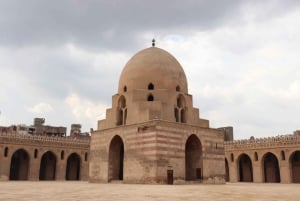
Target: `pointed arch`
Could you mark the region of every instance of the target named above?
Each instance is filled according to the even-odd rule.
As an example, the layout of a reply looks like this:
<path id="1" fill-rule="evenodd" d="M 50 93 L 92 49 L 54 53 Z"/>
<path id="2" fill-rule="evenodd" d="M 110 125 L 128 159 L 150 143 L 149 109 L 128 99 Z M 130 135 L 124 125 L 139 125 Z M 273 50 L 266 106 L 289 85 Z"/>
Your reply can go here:
<path id="1" fill-rule="evenodd" d="M 179 95 L 178 96 L 176 101 L 176 105 L 174 110 L 175 112 L 175 118 L 176 122 L 186 123 L 187 121 L 187 116 L 186 101 L 183 95 L 181 94 Z"/>
<path id="2" fill-rule="evenodd" d="M 185 147 L 185 166 L 186 176 L 186 180 L 194 180 L 201 179 L 202 177 L 202 146 L 200 141 L 198 137 L 194 134 L 190 135 L 186 142 Z"/>
<path id="3" fill-rule="evenodd" d="M 253 173 L 252 162 L 250 158 L 247 154 L 241 154 L 238 159 L 238 163 L 239 177 L 239 181 L 242 182 L 253 182 Z"/>
<path id="4" fill-rule="evenodd" d="M 254 160 L 257 161 L 258 161 L 258 153 L 256 151 L 254 154 Z"/>
<path id="5" fill-rule="evenodd" d="M 124 151 L 124 144 L 122 139 L 119 135 L 115 135 L 111 141 L 109 148 L 109 164 L 108 171 L 109 169 L 108 176 L 109 177 L 108 179 L 109 181 L 114 180 L 123 180 L 123 175 Z"/>
<path id="6" fill-rule="evenodd" d="M 278 160 L 276 156 L 272 153 L 271 152 L 267 152 L 263 157 L 262 164 L 263 162 L 263 169 L 264 177 L 264 181 L 270 183 L 279 183 L 280 181 L 280 173 Z"/>
<path id="7" fill-rule="evenodd" d="M 66 175 L 66 180 L 80 180 L 80 171 L 81 161 L 80 157 L 77 153 L 74 153 L 70 154 L 67 160 Z"/>
<path id="8" fill-rule="evenodd" d="M 42 180 L 55 180 L 56 172 L 56 166 L 57 158 L 53 152 L 49 151 L 47 151 L 47 152 L 43 154 L 42 159 L 41 157 L 40 168 L 39 179 Z"/>
<path id="9" fill-rule="evenodd" d="M 294 183 L 300 183 L 300 151 L 296 150 L 298 151 L 293 152 L 291 155 L 289 160 L 291 173 L 291 178 L 292 176 L 291 181 Z"/>
<path id="10" fill-rule="evenodd" d="M 4 157 L 7 157 L 8 155 L 8 151 L 9 151 L 8 147 L 5 147 L 4 152 Z"/>
<path id="11" fill-rule="evenodd" d="M 29 159 L 30 161 L 29 154 L 23 149 L 19 149 L 13 153 L 11 160 L 10 169 L 10 175 L 9 179 L 12 180 L 28 180 L 29 166 Z"/>
<path id="12" fill-rule="evenodd" d="M 124 96 L 123 95 L 121 96 L 120 97 L 118 101 L 117 110 L 117 125 L 125 125 L 126 123 L 127 113 L 126 100 Z"/>
<path id="13" fill-rule="evenodd" d="M 153 83 L 149 83 L 148 88 L 148 90 L 154 90 L 154 86 Z"/>
<path id="14" fill-rule="evenodd" d="M 151 94 L 149 94 L 147 98 L 147 101 L 154 101 L 154 96 Z"/>
<path id="15" fill-rule="evenodd" d="M 225 157 L 225 181 L 228 182 L 229 182 L 229 177 L 230 179 L 229 172 L 229 167 L 227 159 Z"/>

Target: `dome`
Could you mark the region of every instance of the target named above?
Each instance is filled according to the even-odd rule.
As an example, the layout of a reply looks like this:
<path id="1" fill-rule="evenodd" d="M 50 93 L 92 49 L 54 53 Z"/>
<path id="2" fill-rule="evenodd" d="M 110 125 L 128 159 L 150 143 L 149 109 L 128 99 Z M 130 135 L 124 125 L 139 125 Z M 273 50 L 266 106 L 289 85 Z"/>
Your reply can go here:
<path id="1" fill-rule="evenodd" d="M 166 89 L 179 91 L 187 93 L 187 82 L 185 74 L 183 69 L 179 63 L 171 54 L 166 51 L 156 47 L 151 47 L 140 51 L 137 53 L 128 61 L 123 70 L 120 77 L 118 91 L 120 93 L 127 91 L 131 91 L 135 89 L 148 89 L 149 85 L 155 89 Z"/>

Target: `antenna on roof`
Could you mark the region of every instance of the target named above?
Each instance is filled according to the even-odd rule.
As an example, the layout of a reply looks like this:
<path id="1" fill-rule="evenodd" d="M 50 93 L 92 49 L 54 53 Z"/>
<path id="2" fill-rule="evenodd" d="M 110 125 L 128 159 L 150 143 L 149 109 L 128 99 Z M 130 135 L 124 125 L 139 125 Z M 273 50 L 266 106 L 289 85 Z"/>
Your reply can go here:
<path id="1" fill-rule="evenodd" d="M 152 42 L 152 47 L 155 47 L 155 39 L 153 37 Z"/>

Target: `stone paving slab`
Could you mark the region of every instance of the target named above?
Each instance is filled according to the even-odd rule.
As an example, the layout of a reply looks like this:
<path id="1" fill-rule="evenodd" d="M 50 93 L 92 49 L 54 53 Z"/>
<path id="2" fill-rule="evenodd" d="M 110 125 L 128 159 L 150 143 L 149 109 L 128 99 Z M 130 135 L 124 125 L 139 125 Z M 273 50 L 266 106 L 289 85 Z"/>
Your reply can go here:
<path id="1" fill-rule="evenodd" d="M 10 181 L 6 182 L 0 182 L 0 201 L 41 201 L 54 201 L 110 201 L 197 201 L 201 200 L 210 201 L 292 201 L 300 201 L 300 184 L 264 184 L 242 183 L 229 183 L 225 185 L 147 185 L 125 184 L 99 184 L 83 182 L 77 182 L 57 181 L 53 182 L 43 181 L 38 182 L 24 181 Z"/>

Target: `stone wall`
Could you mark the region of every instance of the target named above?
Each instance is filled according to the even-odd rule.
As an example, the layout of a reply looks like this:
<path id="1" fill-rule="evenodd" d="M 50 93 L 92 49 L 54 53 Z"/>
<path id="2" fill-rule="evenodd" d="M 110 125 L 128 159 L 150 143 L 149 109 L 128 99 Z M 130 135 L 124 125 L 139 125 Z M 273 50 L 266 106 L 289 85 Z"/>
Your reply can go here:
<path id="1" fill-rule="evenodd" d="M 82 140 L 64 137 L 53 137 L 33 135 L 22 135 L 14 133 L 1 132 L 0 135 L 0 180 L 39 180 L 44 179 L 48 180 L 64 180 L 68 179 L 73 180 L 88 180 L 89 156 L 89 145 L 90 141 L 88 139 Z M 55 175 L 52 179 L 48 176 L 42 176 L 42 168 L 45 174 L 51 174 Z M 45 165 L 47 162 L 54 165 Z M 68 173 L 76 171 L 77 175 L 73 173 Z M 28 165 L 28 171 L 26 168 Z"/>
<path id="2" fill-rule="evenodd" d="M 224 143 L 225 147 L 225 155 L 228 172 L 229 181 L 232 182 L 246 181 L 262 183 L 263 182 L 297 183 L 300 182 L 299 176 L 300 164 L 300 135 L 284 135 L 273 137 L 244 140 L 229 141 Z M 248 179 L 245 180 L 246 174 Z"/>

